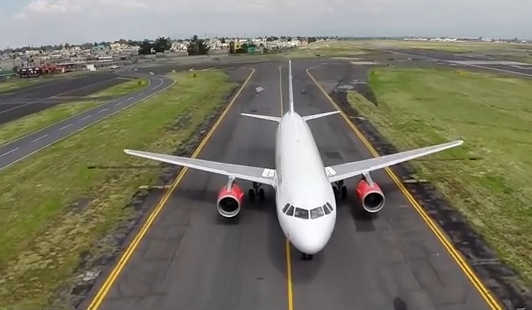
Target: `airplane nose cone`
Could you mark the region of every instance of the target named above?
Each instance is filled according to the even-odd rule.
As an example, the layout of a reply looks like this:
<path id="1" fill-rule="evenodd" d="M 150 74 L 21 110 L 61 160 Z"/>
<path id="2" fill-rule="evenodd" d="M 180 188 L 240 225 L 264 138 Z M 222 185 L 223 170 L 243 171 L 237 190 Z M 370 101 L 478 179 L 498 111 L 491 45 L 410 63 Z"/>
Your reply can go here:
<path id="1" fill-rule="evenodd" d="M 309 254 L 315 254 L 319 252 L 325 247 L 326 243 L 321 241 L 315 240 L 306 240 L 306 242 L 299 242 L 296 247 L 298 248 L 298 250 L 304 253 Z"/>
<path id="2" fill-rule="evenodd" d="M 300 237 L 295 239 L 293 243 L 296 248 L 300 251 L 307 254 L 315 254 L 321 251 L 325 247 L 329 240 L 331 235 L 328 231 L 322 231 L 318 233 L 315 232 L 311 234 L 306 234 L 302 236 L 297 236 Z"/>

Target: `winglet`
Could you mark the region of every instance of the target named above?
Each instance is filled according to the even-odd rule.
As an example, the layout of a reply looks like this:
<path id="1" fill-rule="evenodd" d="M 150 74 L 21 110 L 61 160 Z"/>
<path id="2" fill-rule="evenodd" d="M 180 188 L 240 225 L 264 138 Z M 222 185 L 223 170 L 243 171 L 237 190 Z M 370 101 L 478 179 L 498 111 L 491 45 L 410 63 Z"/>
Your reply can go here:
<path id="1" fill-rule="evenodd" d="M 289 83 L 289 111 L 290 113 L 294 113 L 295 111 L 294 106 L 293 89 L 293 85 L 292 81 L 293 77 L 292 74 L 291 61 L 289 58 L 289 63 L 288 67 L 289 75 L 288 79 Z"/>

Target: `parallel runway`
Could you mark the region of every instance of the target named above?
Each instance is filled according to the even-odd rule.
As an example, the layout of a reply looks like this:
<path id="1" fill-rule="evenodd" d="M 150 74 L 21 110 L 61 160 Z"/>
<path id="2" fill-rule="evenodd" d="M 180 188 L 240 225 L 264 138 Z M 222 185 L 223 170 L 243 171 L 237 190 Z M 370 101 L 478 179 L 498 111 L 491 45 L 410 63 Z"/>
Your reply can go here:
<path id="1" fill-rule="evenodd" d="M 501 64 L 500 59 L 492 59 L 493 63 L 475 64 L 474 61 L 486 61 L 493 57 L 486 56 L 481 58 L 479 57 L 468 57 L 463 55 L 447 52 L 407 49 L 378 49 L 381 51 L 410 57 L 414 60 L 431 61 L 441 61 L 449 65 L 449 64 L 462 66 L 468 68 L 492 71 L 494 73 L 515 75 L 521 77 L 532 78 L 532 65 L 524 64 L 522 66 Z"/>
<path id="2" fill-rule="evenodd" d="M 174 81 L 168 77 L 136 74 L 125 72 L 124 75 L 135 76 L 141 76 L 149 80 L 149 85 L 135 92 L 109 101 L 105 103 L 83 112 L 62 120 L 52 125 L 39 130 L 0 146 L 0 171 L 25 158 L 81 130 L 102 120 L 158 93 L 173 85 Z M 80 89 L 75 91 L 82 91 Z"/>
<path id="3" fill-rule="evenodd" d="M 120 261 L 120 272 L 115 269 L 93 289 L 91 298 L 83 306 L 92 309 L 232 309 L 286 309 L 290 310 L 337 309 L 454 310 L 489 309 L 485 301 L 387 175 L 383 171 L 373 174 L 387 195 L 387 206 L 377 218 L 371 221 L 358 218 L 354 190 L 349 191 L 350 198 L 339 206 L 337 224 L 331 240 L 327 247 L 311 261 L 300 261 L 298 253 L 287 244 L 276 219 L 273 189 L 265 187 L 267 199 L 264 203 L 246 204 L 238 223 L 228 224 L 219 218 L 215 206 L 217 192 L 225 184 L 226 178 L 189 169 L 134 252 L 126 251 L 130 257 L 128 262 Z M 276 124 L 239 116 L 241 112 L 280 116 L 282 102 L 287 103 L 287 66 L 282 64 L 282 76 L 278 64 L 254 64 L 255 71 L 250 81 L 201 151 L 199 158 L 274 168 L 274 141 Z M 367 158 L 371 155 L 340 115 L 309 122 L 326 165 Z M 304 70 L 313 65 L 302 61 L 294 61 L 295 108 L 302 116 L 334 109 Z M 354 189 L 356 178 L 346 182 L 348 188 Z M 245 190 L 251 184 L 240 182 Z M 259 85 L 264 90 L 257 92 Z"/>
<path id="4" fill-rule="evenodd" d="M 41 111 L 58 104 L 76 100 L 77 98 L 88 95 L 109 87 L 116 85 L 125 81 L 116 75 L 109 72 L 110 73 L 94 73 L 72 78 L 66 76 L 26 87 L 20 89 L 16 89 L 10 92 L 0 93 L 0 125 L 16 119 Z"/>

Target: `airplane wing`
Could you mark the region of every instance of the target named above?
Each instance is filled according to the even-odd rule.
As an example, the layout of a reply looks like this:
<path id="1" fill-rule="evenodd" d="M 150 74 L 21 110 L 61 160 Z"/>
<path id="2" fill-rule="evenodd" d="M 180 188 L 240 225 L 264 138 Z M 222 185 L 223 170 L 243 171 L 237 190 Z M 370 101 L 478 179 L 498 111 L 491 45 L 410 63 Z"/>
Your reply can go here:
<path id="1" fill-rule="evenodd" d="M 384 168 L 431 154 L 462 145 L 464 141 L 458 140 L 441 144 L 393 154 L 379 157 L 347 163 L 326 167 L 325 169 L 331 183 L 339 181 L 365 173 Z"/>
<path id="2" fill-rule="evenodd" d="M 163 154 L 132 150 L 125 149 L 124 153 L 135 156 L 172 164 L 187 167 L 193 169 L 204 171 L 227 176 L 232 176 L 236 178 L 269 185 L 273 185 L 273 181 L 275 174 L 275 170 L 250 166 L 230 164 L 193 158 L 181 157 Z"/>

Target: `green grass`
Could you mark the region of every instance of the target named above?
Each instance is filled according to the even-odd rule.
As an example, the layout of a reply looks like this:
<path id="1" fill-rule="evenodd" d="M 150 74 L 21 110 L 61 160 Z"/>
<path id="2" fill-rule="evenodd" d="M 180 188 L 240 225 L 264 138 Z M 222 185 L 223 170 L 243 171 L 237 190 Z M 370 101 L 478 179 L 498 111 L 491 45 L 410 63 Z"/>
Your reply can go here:
<path id="1" fill-rule="evenodd" d="M 21 88 L 36 85 L 43 82 L 48 81 L 50 81 L 48 79 L 40 78 L 34 78 L 30 79 L 26 78 L 25 79 L 14 77 L 10 77 L 9 79 L 1 80 L 0 81 L 0 93 L 4 93 L 12 91 Z"/>
<path id="2" fill-rule="evenodd" d="M 492 50 L 497 51 L 526 51 L 526 49 L 530 49 L 530 45 L 506 43 L 478 42 L 474 41 L 462 42 L 452 42 L 430 41 L 395 40 L 359 40 L 355 41 L 349 41 L 351 44 L 364 47 L 395 48 L 399 49 L 403 48 L 408 49 L 422 49 L 438 51 L 444 51 L 458 53 L 481 52 Z"/>
<path id="3" fill-rule="evenodd" d="M 112 87 L 103 90 L 93 94 L 89 95 L 88 98 L 109 97 L 117 97 L 125 95 L 134 92 L 147 85 L 148 80 L 144 79 L 127 81 Z"/>
<path id="4" fill-rule="evenodd" d="M 148 185 L 155 182 L 163 169 L 136 170 L 132 169 L 87 169 L 87 165 L 93 164 L 109 166 L 143 164 L 147 161 L 123 154 L 123 148 L 143 149 L 159 152 L 170 152 L 178 148 L 216 108 L 223 104 L 225 96 L 234 86 L 223 72 L 202 72 L 193 79 L 189 73 L 171 75 L 177 82 L 172 88 L 124 111 L 42 151 L 38 154 L 6 169 L 0 175 L 1 192 L 0 225 L 0 305 L 8 307 L 39 308 L 48 306 L 57 289 L 68 283 L 79 261 L 80 253 L 90 251 L 93 257 L 97 257 L 102 248 L 93 246 L 119 224 L 132 216 L 132 210 L 124 208 L 140 185 Z"/>
<path id="5" fill-rule="evenodd" d="M 344 41 L 331 41 L 327 42 L 317 42 L 313 43 L 281 53 L 277 54 L 271 54 L 276 56 L 290 58 L 300 58 L 323 57 L 353 57 L 367 53 L 359 46 L 355 45 L 350 42 Z"/>
<path id="6" fill-rule="evenodd" d="M 34 78 L 25 78 L 11 77 L 4 80 L 0 80 L 0 94 L 5 93 L 16 90 L 22 88 L 36 85 L 56 79 L 70 79 L 77 78 L 83 75 L 92 73 L 85 71 L 77 71 L 75 72 L 70 72 L 62 74 L 44 75 L 40 77 Z"/>
<path id="7" fill-rule="evenodd" d="M 503 260 L 521 273 L 526 282 L 532 283 L 532 209 L 529 199 L 532 195 L 532 129 L 530 123 L 532 112 L 530 101 L 532 97 L 532 81 L 498 77 L 491 75 L 464 72 L 447 69 L 376 69 L 370 73 L 369 82 L 378 99 L 378 108 L 354 92 L 348 98 L 358 111 L 377 127 L 384 136 L 401 150 L 405 150 L 442 142 L 462 137 L 465 142 L 462 147 L 439 153 L 413 163 L 419 173 L 419 177 L 427 179 L 434 184 L 487 240 Z M 481 161 L 466 160 L 470 156 L 480 157 Z"/>
<path id="8" fill-rule="evenodd" d="M 105 102 L 97 99 L 100 97 L 108 98 L 109 97 L 117 97 L 122 96 L 134 91 L 138 90 L 147 85 L 147 79 L 127 81 L 115 86 L 106 89 L 81 99 L 80 101 L 64 103 L 50 108 L 12 121 L 4 124 L 0 125 L 0 145 L 1 145 L 18 138 L 55 123 L 61 120 L 77 114 L 99 105 Z"/>

